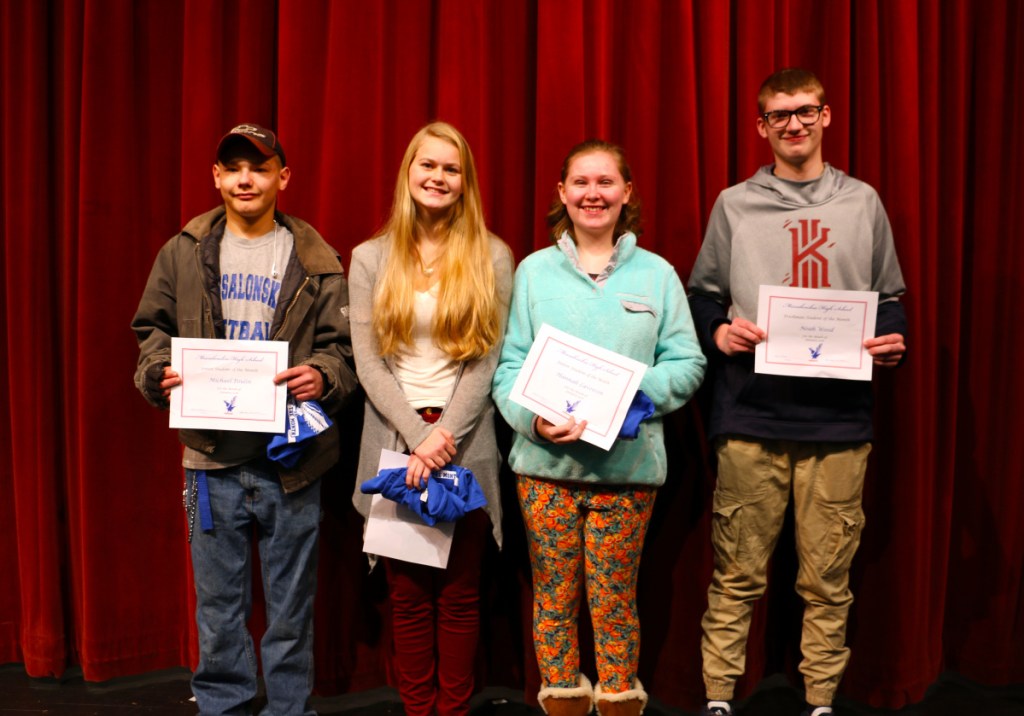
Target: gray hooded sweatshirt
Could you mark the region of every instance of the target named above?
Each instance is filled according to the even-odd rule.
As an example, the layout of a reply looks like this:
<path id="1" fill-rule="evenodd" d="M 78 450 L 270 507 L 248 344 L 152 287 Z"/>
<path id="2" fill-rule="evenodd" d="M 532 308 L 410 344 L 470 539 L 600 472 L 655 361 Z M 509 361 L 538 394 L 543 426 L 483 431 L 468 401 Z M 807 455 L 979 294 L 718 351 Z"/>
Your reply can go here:
<path id="1" fill-rule="evenodd" d="M 827 164 L 823 175 L 805 183 L 776 178 L 772 165 L 761 167 L 750 179 L 721 192 L 712 211 L 704 240 L 689 281 L 691 308 L 704 351 L 715 367 L 714 398 L 709 435 L 741 435 L 758 438 L 810 441 L 863 441 L 872 439 L 870 382 L 754 374 L 752 354 L 727 357 L 716 348 L 712 337 L 717 326 L 739 316 L 755 322 L 760 284 L 879 292 L 876 334 L 906 333 L 906 317 L 898 297 L 906 292 L 887 215 L 874 188 Z"/>

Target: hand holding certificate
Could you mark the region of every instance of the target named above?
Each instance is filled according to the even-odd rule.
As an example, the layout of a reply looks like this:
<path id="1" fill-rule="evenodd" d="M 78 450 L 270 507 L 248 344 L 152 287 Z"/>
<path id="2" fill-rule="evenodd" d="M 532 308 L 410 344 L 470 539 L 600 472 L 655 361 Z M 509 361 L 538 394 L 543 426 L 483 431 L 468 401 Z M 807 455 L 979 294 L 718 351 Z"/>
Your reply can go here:
<path id="1" fill-rule="evenodd" d="M 866 339 L 874 336 L 878 301 L 877 292 L 812 289 L 761 285 L 759 295 L 757 324 L 766 331 L 767 337 L 755 348 L 755 372 L 790 376 L 835 378 L 855 380 L 871 380 L 873 359 L 863 344 Z"/>
<path id="2" fill-rule="evenodd" d="M 587 420 L 587 425 L 580 439 L 608 450 L 615 441 L 647 366 L 640 362 L 583 340 L 545 324 L 539 330 L 511 392 L 510 399 L 556 425 L 573 417 L 578 421 Z"/>
<path id="3" fill-rule="evenodd" d="M 276 385 L 273 378 L 288 366 L 288 343 L 280 341 L 250 341 L 206 339 L 172 338 L 172 369 L 181 376 L 182 383 L 170 393 L 170 427 L 213 429 L 254 432 L 283 433 L 285 428 L 287 389 L 285 384 Z"/>

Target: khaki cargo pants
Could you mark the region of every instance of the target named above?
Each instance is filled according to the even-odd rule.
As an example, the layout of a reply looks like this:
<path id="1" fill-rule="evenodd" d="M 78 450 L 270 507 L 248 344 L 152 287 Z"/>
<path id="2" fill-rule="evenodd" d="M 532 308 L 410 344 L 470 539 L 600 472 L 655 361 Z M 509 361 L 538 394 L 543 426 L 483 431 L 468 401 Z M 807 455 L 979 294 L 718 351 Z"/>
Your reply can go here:
<path id="1" fill-rule="evenodd" d="M 713 579 L 708 591 L 708 608 L 702 620 L 703 631 L 702 648 L 704 678 L 708 700 L 732 700 L 735 681 L 744 671 L 748 631 L 754 602 L 763 595 L 767 582 L 767 565 L 778 539 L 791 492 L 794 500 L 797 551 L 799 562 L 796 590 L 805 602 L 801 646 L 803 658 L 799 668 L 805 679 L 806 700 L 813 705 L 830 705 L 850 656 L 845 640 L 848 611 L 853 599 L 848 585 L 849 567 L 860 541 L 864 518 L 861 502 L 867 460 L 871 447 L 870 443 L 805 443 L 793 441 L 722 439 L 717 449 L 719 468 L 713 508 L 712 537 L 715 559 Z"/>

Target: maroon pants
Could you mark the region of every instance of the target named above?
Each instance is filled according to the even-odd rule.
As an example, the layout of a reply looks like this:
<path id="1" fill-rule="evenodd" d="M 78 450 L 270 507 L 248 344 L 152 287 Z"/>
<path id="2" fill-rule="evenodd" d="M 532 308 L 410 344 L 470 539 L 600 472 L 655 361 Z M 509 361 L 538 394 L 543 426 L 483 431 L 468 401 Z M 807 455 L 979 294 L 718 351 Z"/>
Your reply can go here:
<path id="1" fill-rule="evenodd" d="M 394 663 L 400 693 L 408 716 L 463 716 L 469 713 L 469 703 L 474 691 L 474 678 L 479 627 L 479 598 L 481 565 L 490 523 L 483 509 L 476 509 L 457 521 L 447 567 L 443 570 L 393 559 L 384 559 L 390 594 L 394 648 Z"/>

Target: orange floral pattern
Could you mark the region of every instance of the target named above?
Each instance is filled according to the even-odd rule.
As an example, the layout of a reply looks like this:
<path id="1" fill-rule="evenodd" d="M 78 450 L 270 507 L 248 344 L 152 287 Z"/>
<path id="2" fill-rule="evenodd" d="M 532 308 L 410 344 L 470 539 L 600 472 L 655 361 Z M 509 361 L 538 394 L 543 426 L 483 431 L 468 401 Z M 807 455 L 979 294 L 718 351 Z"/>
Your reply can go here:
<path id="1" fill-rule="evenodd" d="M 534 644 L 542 679 L 547 686 L 570 689 L 578 685 L 579 663 L 578 630 L 579 605 L 585 582 L 595 641 L 595 651 L 599 682 L 607 693 L 617 693 L 633 688 L 639 656 L 640 631 L 636 605 L 636 584 L 641 553 L 656 494 L 655 488 L 561 483 L 521 476 L 517 478 L 517 493 L 527 531 L 533 578 L 534 604 Z"/>

